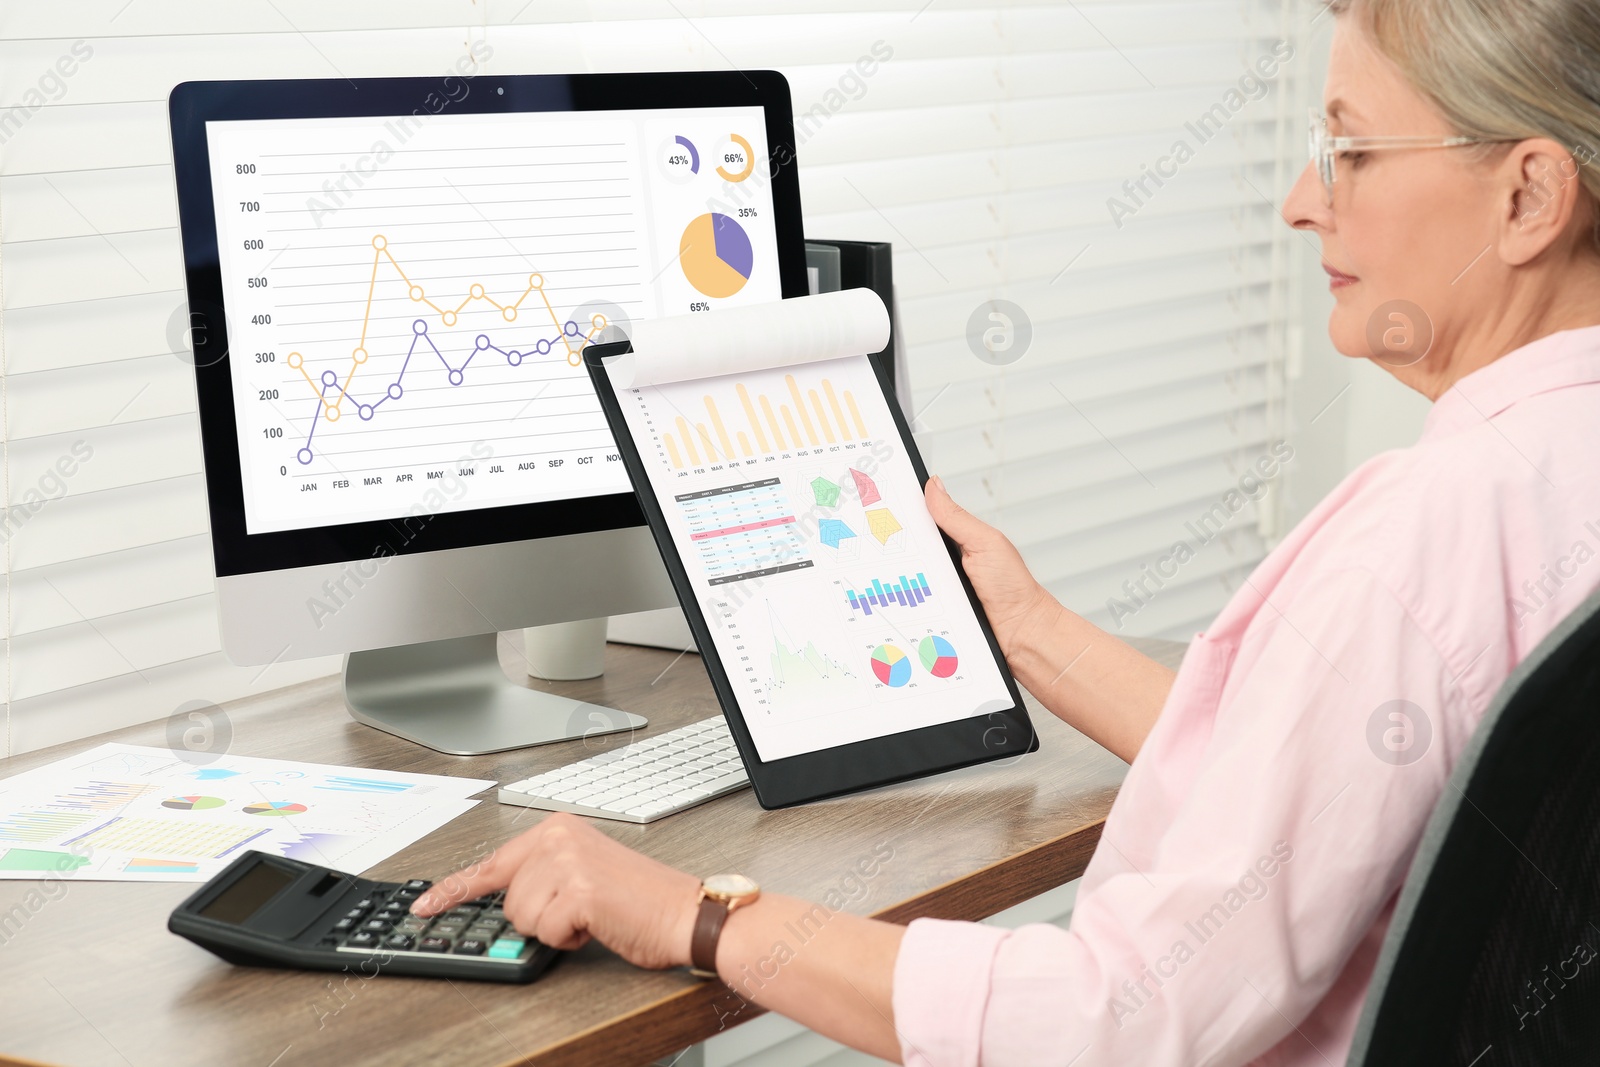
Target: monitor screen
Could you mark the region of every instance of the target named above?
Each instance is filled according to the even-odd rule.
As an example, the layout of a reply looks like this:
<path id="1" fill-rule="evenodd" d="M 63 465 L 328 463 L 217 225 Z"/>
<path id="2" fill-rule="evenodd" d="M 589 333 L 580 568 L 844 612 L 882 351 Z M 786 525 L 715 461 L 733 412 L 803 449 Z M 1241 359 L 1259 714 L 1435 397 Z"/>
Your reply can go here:
<path id="1" fill-rule="evenodd" d="M 629 481 L 582 366 L 581 350 L 612 323 L 699 311 L 725 303 L 775 301 L 783 295 L 768 162 L 767 121 L 761 106 L 702 107 L 219 120 L 205 122 L 246 534 L 250 535 L 389 520 L 421 510 L 438 514 L 630 492 Z"/>

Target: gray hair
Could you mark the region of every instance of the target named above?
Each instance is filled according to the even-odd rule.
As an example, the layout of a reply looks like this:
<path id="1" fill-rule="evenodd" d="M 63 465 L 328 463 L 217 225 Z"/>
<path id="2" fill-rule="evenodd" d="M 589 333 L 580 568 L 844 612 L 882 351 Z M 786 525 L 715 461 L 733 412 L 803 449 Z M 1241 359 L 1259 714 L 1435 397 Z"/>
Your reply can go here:
<path id="1" fill-rule="evenodd" d="M 1381 52 L 1397 65 L 1410 83 L 1436 106 L 1458 133 L 1487 140 L 1512 141 L 1542 136 L 1565 146 L 1572 154 L 1595 224 L 1595 245 L 1600 248 L 1600 165 L 1594 163 L 1600 141 L 1600 5 L 1593 0 L 1332 0 L 1328 7 L 1336 14 L 1355 13 Z"/>

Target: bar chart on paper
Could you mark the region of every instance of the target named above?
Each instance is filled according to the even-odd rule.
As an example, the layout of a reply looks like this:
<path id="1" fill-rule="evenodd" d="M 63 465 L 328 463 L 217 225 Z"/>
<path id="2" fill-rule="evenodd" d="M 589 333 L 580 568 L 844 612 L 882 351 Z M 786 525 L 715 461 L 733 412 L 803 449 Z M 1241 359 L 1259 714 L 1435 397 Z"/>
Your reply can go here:
<path id="1" fill-rule="evenodd" d="M 872 616 L 874 606 L 880 609 L 893 605 L 910 608 L 921 606 L 931 595 L 925 576 L 919 571 L 914 577 L 899 575 L 897 580 L 892 579 L 886 584 L 876 578 L 860 588 L 846 588 L 845 595 L 851 609 L 865 616 Z"/>
<path id="2" fill-rule="evenodd" d="M 846 442 L 863 442 L 869 439 L 869 430 L 852 389 L 836 387 L 831 379 L 822 375 L 802 385 L 795 373 L 783 374 L 781 390 L 753 391 L 746 381 L 711 380 L 688 412 L 680 411 L 667 420 L 671 428 L 660 432 L 661 447 L 674 470 L 783 454 Z"/>

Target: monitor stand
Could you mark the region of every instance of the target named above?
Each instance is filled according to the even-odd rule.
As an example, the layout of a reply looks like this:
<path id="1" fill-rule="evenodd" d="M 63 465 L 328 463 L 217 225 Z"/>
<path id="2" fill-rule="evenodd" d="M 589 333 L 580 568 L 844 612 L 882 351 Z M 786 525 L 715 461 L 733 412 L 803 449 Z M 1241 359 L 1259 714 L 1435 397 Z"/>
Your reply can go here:
<path id="1" fill-rule="evenodd" d="M 347 705 L 354 720 L 441 752 L 459 755 L 475 755 L 641 728 L 649 721 L 642 716 L 525 687 L 512 681 L 501 668 L 497 651 L 497 633 L 348 653 L 342 674 Z"/>

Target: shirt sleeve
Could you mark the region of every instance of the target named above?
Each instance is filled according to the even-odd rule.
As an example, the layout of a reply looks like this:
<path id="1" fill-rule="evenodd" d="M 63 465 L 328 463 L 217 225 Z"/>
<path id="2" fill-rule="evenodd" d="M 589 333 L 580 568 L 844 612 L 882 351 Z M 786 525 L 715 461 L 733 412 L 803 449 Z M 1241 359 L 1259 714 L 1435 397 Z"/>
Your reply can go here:
<path id="1" fill-rule="evenodd" d="M 1168 738 L 1193 732 L 1212 709 L 1181 698 L 1179 684 L 1127 777 L 1077 901 L 1070 930 L 1044 925 L 1002 929 L 931 920 L 912 922 L 898 954 L 893 981 L 893 1006 L 905 1063 L 914 1067 L 998 1067 L 1049 1062 L 1082 1067 L 1132 1064 L 1245 1064 L 1293 1034 L 1315 1061 L 1315 1039 L 1298 1028 L 1333 985 L 1403 880 L 1421 832 L 1481 709 L 1470 710 L 1439 650 L 1377 578 L 1362 569 L 1311 578 L 1290 605 L 1263 603 L 1232 661 L 1197 765 L 1179 766 L 1184 748 Z M 1193 783 L 1167 807 L 1139 803 L 1139 790 L 1163 791 L 1178 774 Z"/>

